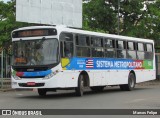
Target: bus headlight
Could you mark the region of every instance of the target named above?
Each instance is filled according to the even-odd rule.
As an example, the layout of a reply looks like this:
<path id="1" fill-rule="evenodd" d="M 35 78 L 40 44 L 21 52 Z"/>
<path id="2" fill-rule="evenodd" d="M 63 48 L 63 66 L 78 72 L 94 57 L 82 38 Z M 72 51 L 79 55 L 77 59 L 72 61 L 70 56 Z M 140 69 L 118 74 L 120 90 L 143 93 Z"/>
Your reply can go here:
<path id="1" fill-rule="evenodd" d="M 53 72 L 43 78 L 44 79 L 50 79 L 51 78 L 59 72 L 57 70 Z"/>
<path id="2" fill-rule="evenodd" d="M 15 75 L 12 75 L 12 77 L 16 80 L 21 80 L 21 78 Z"/>

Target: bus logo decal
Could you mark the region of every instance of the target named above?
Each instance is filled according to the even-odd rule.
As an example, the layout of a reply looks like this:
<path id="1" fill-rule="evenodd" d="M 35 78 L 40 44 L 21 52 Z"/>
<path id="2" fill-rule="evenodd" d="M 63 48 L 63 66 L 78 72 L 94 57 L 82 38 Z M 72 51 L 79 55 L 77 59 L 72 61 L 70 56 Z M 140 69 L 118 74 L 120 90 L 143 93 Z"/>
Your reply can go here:
<path id="1" fill-rule="evenodd" d="M 93 68 L 94 67 L 93 63 L 93 59 L 86 59 L 86 68 Z"/>

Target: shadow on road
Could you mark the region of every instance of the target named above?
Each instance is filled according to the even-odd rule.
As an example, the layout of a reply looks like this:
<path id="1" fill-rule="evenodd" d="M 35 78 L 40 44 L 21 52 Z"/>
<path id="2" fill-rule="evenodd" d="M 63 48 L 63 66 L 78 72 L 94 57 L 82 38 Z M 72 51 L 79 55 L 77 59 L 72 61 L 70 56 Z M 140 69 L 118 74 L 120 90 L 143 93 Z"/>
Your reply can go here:
<path id="1" fill-rule="evenodd" d="M 42 97 L 43 96 L 39 96 L 37 92 L 32 92 L 32 91 L 24 93 L 24 94 L 20 96 L 16 96 L 16 98 L 23 99 L 21 98 L 34 99 L 56 99 L 54 100 L 59 99 L 74 98 L 81 98 L 77 96 L 76 97 L 74 90 L 63 91 L 62 89 L 62 91 L 54 92 L 48 92 L 46 96 Z M 150 88 L 136 88 L 132 91 L 121 91 L 119 87 L 112 87 L 110 88 L 106 88 L 102 91 L 92 91 L 89 89 L 88 89 L 84 92 L 84 96 L 82 97 L 86 97 L 90 96 L 89 97 L 93 96 L 102 95 L 102 96 L 107 94 L 108 95 L 113 94 L 111 95 L 116 94 L 125 94 L 123 95 L 130 94 L 132 92 L 133 95 L 136 92 L 142 92 L 147 89 L 152 89 Z"/>

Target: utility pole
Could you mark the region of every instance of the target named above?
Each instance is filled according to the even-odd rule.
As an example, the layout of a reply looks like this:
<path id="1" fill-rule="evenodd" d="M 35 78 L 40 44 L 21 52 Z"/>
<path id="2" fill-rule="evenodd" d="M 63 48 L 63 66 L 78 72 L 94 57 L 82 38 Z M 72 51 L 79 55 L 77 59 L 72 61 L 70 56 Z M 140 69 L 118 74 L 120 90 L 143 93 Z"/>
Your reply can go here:
<path id="1" fill-rule="evenodd" d="M 120 11 L 120 0 L 118 0 L 118 36 L 120 32 L 120 15 L 119 17 Z"/>
<path id="2" fill-rule="evenodd" d="M 3 50 L 2 48 L 1 57 L 1 79 L 0 77 L 1 81 L 1 85 L 0 88 L 3 88 L 3 53 L 4 55 Z"/>

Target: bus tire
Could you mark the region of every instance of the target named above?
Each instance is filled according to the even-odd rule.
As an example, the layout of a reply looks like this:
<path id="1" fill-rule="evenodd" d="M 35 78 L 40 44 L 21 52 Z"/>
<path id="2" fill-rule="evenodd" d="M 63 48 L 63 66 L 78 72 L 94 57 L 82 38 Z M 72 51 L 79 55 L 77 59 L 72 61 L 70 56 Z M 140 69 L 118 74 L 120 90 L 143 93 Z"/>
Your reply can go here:
<path id="1" fill-rule="evenodd" d="M 77 97 L 78 96 L 83 96 L 84 88 L 84 79 L 82 74 L 81 74 L 78 79 L 78 87 L 75 89 Z"/>
<path id="2" fill-rule="evenodd" d="M 122 85 L 120 85 L 120 89 L 123 91 L 132 91 L 134 88 L 136 83 L 136 79 L 134 74 L 132 73 L 130 73 L 128 77 L 128 84 Z"/>
<path id="3" fill-rule="evenodd" d="M 93 91 L 103 91 L 104 90 L 104 86 L 96 86 L 95 87 L 91 87 L 89 88 Z"/>
<path id="4" fill-rule="evenodd" d="M 47 91 L 44 89 L 38 89 L 38 92 L 39 96 L 46 96 Z"/>
<path id="5" fill-rule="evenodd" d="M 136 80 L 135 75 L 132 73 L 130 73 L 128 77 L 128 84 L 126 85 L 126 89 L 127 91 L 131 91 L 135 88 Z"/>

